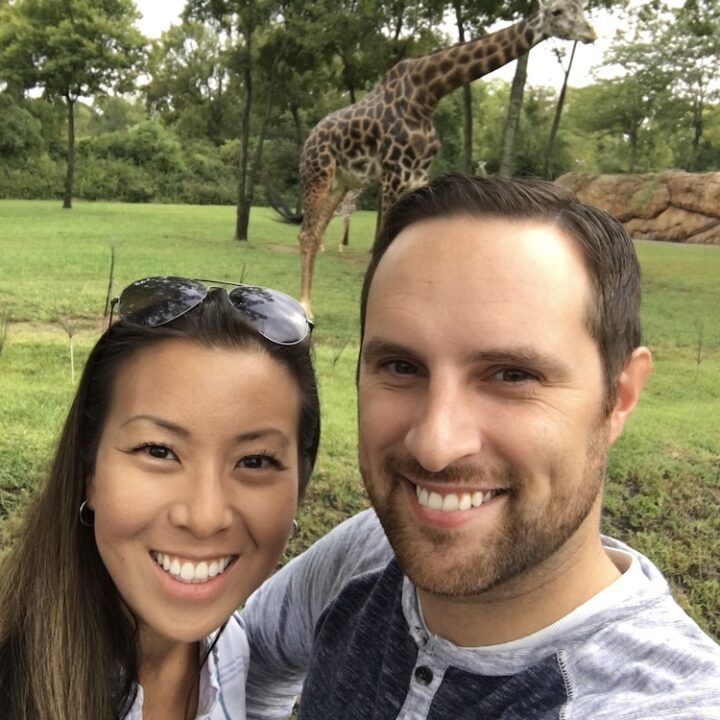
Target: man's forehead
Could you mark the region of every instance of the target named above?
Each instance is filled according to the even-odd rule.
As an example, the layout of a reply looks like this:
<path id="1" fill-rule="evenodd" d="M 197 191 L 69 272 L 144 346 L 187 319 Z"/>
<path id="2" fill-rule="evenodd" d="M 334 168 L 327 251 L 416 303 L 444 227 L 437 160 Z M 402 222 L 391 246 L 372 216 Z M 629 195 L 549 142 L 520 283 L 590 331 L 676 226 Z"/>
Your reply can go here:
<path id="1" fill-rule="evenodd" d="M 447 327 L 447 333 L 436 335 L 436 341 L 450 343 L 474 340 L 500 347 L 516 343 L 519 334 L 529 336 L 536 343 L 553 328 L 565 327 L 564 339 L 571 342 L 586 334 L 594 296 L 581 251 L 563 230 L 546 221 L 457 216 L 418 223 L 407 227 L 400 233 L 379 264 L 369 292 L 365 318 L 364 335 L 377 333 L 396 338 L 415 334 L 419 338 L 433 332 L 432 328 Z"/>
<path id="2" fill-rule="evenodd" d="M 511 282 L 526 275 L 548 273 L 555 282 L 566 282 L 572 285 L 590 283 L 579 243 L 562 228 L 545 218 L 513 219 L 494 216 L 464 214 L 425 220 L 409 225 L 398 234 L 380 260 L 370 288 L 371 294 L 377 280 L 390 282 L 415 281 L 428 282 L 428 292 L 442 280 L 453 282 L 453 278 L 475 277 L 479 280 L 488 278 L 487 267 L 504 282 Z"/>

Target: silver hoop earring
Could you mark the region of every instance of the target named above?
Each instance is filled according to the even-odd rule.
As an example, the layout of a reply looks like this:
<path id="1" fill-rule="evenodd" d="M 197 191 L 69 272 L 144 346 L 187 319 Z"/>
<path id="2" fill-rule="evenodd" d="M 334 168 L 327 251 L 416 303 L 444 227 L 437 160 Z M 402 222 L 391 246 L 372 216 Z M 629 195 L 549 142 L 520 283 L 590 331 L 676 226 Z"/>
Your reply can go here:
<path id="1" fill-rule="evenodd" d="M 290 535 L 290 539 L 294 539 L 299 533 L 300 529 L 299 523 L 298 523 L 297 519 L 293 519 L 292 523 L 292 527 Z"/>
<path id="2" fill-rule="evenodd" d="M 85 527 L 94 527 L 94 512 L 88 506 L 87 500 L 82 502 L 82 503 L 79 509 L 79 520 L 81 524 Z M 85 510 L 89 515 L 84 516 Z M 86 520 L 89 516 L 90 521 Z"/>

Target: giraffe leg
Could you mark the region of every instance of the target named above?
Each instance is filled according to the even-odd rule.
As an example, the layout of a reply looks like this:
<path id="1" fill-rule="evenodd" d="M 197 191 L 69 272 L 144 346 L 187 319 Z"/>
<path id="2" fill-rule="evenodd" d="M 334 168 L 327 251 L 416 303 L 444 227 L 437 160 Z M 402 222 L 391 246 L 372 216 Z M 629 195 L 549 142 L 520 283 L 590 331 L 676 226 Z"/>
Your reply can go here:
<path id="1" fill-rule="evenodd" d="M 303 202 L 304 214 L 299 234 L 301 266 L 301 294 L 300 301 L 308 316 L 312 320 L 311 294 L 312 284 L 316 255 L 321 245 L 325 230 L 341 197 L 340 193 L 329 193 L 329 179 L 322 188 L 317 189 L 311 197 L 306 197 Z"/>
<path id="2" fill-rule="evenodd" d="M 396 189 L 397 181 L 393 174 L 385 174 L 381 179 L 380 188 L 378 198 L 378 209 L 376 225 L 376 240 L 382 226 L 384 214 L 402 193 Z"/>
<path id="3" fill-rule="evenodd" d="M 388 207 L 384 203 L 384 192 L 382 187 L 378 190 L 377 203 L 376 225 L 375 232 L 375 241 L 379 237 L 380 230 L 382 223 L 383 211 L 384 207 Z"/>
<path id="4" fill-rule="evenodd" d="M 345 247 L 349 245 L 349 233 L 350 217 L 350 213 L 343 213 L 342 219 L 343 223 L 343 228 L 342 237 L 339 246 L 339 251 L 342 251 Z"/>
<path id="5" fill-rule="evenodd" d="M 340 203 L 338 212 L 342 215 L 343 223 L 343 229 L 342 238 L 339 247 L 340 252 L 345 247 L 349 245 L 349 229 L 351 217 L 356 210 L 357 202 L 362 190 L 354 189 L 346 192 Z"/>

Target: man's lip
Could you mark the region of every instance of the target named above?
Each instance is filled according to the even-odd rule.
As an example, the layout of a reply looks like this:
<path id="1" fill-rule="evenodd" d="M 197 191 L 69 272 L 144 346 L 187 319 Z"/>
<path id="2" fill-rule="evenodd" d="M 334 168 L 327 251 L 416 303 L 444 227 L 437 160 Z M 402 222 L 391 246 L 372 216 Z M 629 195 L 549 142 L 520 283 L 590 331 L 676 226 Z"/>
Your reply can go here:
<path id="1" fill-rule="evenodd" d="M 421 504 L 417 496 L 417 489 L 425 490 L 426 489 L 409 481 L 403 481 L 402 486 L 408 498 L 408 502 L 412 512 L 420 523 L 436 530 L 447 531 L 457 530 L 482 518 L 493 518 L 499 509 L 507 500 L 507 492 L 500 493 L 488 501 L 484 501 L 480 504 L 462 509 L 444 510 Z M 471 494 L 469 490 L 456 495 Z M 442 497 L 446 497 L 451 493 L 447 492 Z"/>
<path id="2" fill-rule="evenodd" d="M 510 488 L 498 485 L 494 486 L 480 485 L 454 485 L 446 483 L 437 483 L 414 480 L 406 476 L 400 476 L 400 478 L 411 485 L 419 487 L 428 491 L 437 493 L 441 495 L 470 493 L 479 492 L 485 493 L 491 491 L 506 491 Z"/>

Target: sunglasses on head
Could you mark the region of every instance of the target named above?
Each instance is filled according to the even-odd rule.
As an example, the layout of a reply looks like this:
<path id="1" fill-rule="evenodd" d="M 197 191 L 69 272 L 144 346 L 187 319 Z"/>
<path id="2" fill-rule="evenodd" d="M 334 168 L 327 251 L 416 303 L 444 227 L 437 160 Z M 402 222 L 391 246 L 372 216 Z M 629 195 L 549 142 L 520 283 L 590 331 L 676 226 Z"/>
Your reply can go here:
<path id="1" fill-rule="evenodd" d="M 119 318 L 126 324 L 137 327 L 157 327 L 173 321 L 200 305 L 208 295 L 210 289 L 219 286 L 233 286 L 225 289 L 230 303 L 246 323 L 271 342 L 282 345 L 295 345 L 306 339 L 313 327 L 300 303 L 290 296 L 275 289 L 229 282 L 166 276 L 156 276 L 135 281 L 125 288 L 118 297 L 112 300 L 110 323 L 116 306 Z"/>

